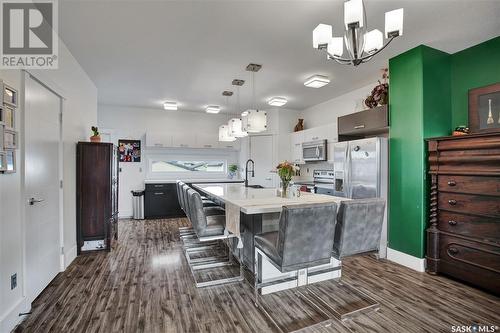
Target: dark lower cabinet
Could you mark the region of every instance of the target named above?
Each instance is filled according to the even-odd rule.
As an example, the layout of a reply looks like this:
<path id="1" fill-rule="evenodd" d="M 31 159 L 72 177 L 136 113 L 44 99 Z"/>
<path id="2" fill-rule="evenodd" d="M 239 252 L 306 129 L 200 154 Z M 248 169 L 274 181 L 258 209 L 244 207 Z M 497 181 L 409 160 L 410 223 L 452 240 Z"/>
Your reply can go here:
<path id="1" fill-rule="evenodd" d="M 180 217 L 185 216 L 179 205 L 177 195 L 176 184 L 146 184 L 144 201 L 145 218 L 149 219 L 156 218 L 167 218 Z"/>
<path id="2" fill-rule="evenodd" d="M 241 235 L 243 246 L 242 259 L 244 266 L 246 266 L 249 271 L 253 272 L 254 270 L 255 247 L 254 246 L 254 236 L 262 232 L 262 214 L 248 215 L 241 213 L 240 216 L 240 227 L 242 232 Z"/>

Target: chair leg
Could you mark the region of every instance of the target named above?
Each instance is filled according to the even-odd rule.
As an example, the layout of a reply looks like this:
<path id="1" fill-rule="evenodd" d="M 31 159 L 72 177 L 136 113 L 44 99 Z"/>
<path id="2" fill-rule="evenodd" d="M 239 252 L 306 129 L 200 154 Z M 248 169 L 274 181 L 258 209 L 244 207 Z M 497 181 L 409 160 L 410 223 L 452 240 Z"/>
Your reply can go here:
<path id="1" fill-rule="evenodd" d="M 254 294 L 254 303 L 256 307 L 259 307 L 258 300 L 258 294 L 259 290 L 258 286 L 259 282 L 259 275 L 258 266 L 259 254 L 256 248 L 254 248 Z"/>

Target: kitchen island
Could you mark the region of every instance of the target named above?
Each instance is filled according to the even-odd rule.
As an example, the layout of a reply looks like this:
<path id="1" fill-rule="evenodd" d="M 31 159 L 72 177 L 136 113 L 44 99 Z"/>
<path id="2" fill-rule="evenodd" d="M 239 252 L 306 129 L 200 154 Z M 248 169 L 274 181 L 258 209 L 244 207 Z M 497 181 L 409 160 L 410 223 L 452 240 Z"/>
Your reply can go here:
<path id="1" fill-rule="evenodd" d="M 232 246 L 233 253 L 240 259 L 240 263 L 249 271 L 254 273 L 254 260 L 255 256 L 254 241 L 254 235 L 264 232 L 279 230 L 279 217 L 283 206 L 319 203 L 329 203 L 333 202 L 339 205 L 341 201 L 350 199 L 332 196 L 302 192 L 299 197 L 287 198 L 278 197 L 276 188 L 256 188 L 246 187 L 242 184 L 213 184 L 196 184 L 192 187 L 226 208 L 226 228 L 239 238 Z M 318 266 L 309 270 L 318 272 L 306 282 L 311 283 L 340 277 L 340 262 L 332 258 L 330 264 Z M 258 265 L 263 281 L 285 277 L 291 273 L 282 274 L 269 262 L 264 261 Z M 280 290 L 296 287 L 298 282 L 289 282 L 281 285 L 263 288 L 263 294 Z M 337 271 L 330 269 L 338 267 Z"/>

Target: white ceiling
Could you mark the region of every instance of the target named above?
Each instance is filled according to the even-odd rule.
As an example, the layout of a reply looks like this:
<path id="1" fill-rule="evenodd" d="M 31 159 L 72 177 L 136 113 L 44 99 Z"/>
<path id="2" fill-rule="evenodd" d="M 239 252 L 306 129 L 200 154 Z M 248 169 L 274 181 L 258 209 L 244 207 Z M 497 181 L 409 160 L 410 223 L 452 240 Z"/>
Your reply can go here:
<path id="1" fill-rule="evenodd" d="M 343 1 L 130 1 L 82 1 L 64 0 L 59 2 L 60 36 L 96 85 L 98 89 L 99 103 L 160 108 L 164 100 L 178 101 L 181 109 L 202 111 L 207 104 L 225 104 L 225 98 L 220 94 L 224 90 L 232 90 L 231 81 L 236 77 L 247 81 L 241 89 L 242 110 L 251 106 L 251 75 L 243 69 L 251 62 L 264 65 L 256 77 L 258 107 L 263 108 L 267 99 L 273 96 L 288 97 L 286 108 L 301 110 L 375 81 L 379 75 L 379 69 L 387 65 L 388 59 L 420 44 L 424 44 L 452 53 L 497 36 L 500 31 L 500 0 L 462 0 L 365 0 L 369 29 L 384 30 L 384 12 L 401 7 L 405 9 L 404 34 L 370 62 L 356 68 L 325 61 L 325 56 L 312 48 L 312 31 L 318 23 L 333 24 L 335 35 L 342 35 L 343 19 Z M 318 89 L 303 87 L 303 80 L 313 74 L 328 75 L 332 81 L 328 86 Z"/>

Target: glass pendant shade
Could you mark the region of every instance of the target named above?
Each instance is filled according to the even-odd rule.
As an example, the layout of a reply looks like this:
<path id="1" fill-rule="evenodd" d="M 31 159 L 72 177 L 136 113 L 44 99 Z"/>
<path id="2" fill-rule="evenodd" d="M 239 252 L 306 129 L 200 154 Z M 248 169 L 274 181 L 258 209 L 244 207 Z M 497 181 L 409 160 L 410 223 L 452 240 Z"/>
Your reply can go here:
<path id="1" fill-rule="evenodd" d="M 370 53 L 374 52 L 382 48 L 383 46 L 383 35 L 381 31 L 377 29 L 375 29 L 368 32 L 365 35 L 365 52 Z"/>
<path id="2" fill-rule="evenodd" d="M 356 26 L 360 28 L 364 26 L 364 20 L 363 5 L 362 0 L 351 0 L 344 3 L 344 18 L 345 26 L 346 30 L 349 29 L 349 25 L 355 24 Z"/>
<path id="3" fill-rule="evenodd" d="M 232 136 L 230 136 L 229 129 L 227 125 L 222 125 L 220 126 L 219 127 L 219 141 L 224 142 L 231 142 L 236 140 L 236 138 Z"/>
<path id="4" fill-rule="evenodd" d="M 329 54 L 336 56 L 342 56 L 343 52 L 343 44 L 344 42 L 342 37 L 333 37 L 335 38 L 331 38 L 331 40 L 328 44 L 327 50 Z"/>
<path id="5" fill-rule="evenodd" d="M 385 36 L 386 38 L 402 36 L 403 34 L 403 24 L 404 8 L 393 10 L 385 13 Z"/>
<path id="6" fill-rule="evenodd" d="M 332 25 L 320 24 L 313 30 L 313 47 L 316 48 L 329 43 L 332 37 Z"/>
<path id="7" fill-rule="evenodd" d="M 244 131 L 248 133 L 256 133 L 264 131 L 267 129 L 267 114 L 265 111 L 253 110 L 248 110 L 248 115 L 243 118 L 242 126 Z"/>
<path id="8" fill-rule="evenodd" d="M 233 118 L 229 120 L 228 125 L 228 129 L 230 136 L 238 138 L 248 136 L 248 133 L 242 130 L 242 120 L 238 118 Z"/>

